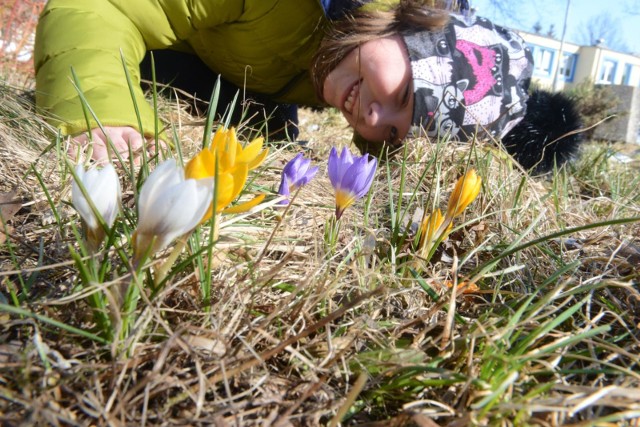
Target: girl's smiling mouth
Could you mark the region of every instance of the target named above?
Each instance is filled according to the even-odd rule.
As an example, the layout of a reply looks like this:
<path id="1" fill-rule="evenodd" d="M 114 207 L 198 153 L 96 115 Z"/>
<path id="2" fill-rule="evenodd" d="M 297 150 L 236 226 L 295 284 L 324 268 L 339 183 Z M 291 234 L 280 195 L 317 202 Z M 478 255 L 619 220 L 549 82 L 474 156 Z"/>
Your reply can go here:
<path id="1" fill-rule="evenodd" d="M 362 81 L 362 79 L 359 79 L 350 86 L 347 90 L 343 96 L 343 100 L 342 105 L 344 110 L 351 115 L 353 115 L 353 109 L 358 98 L 360 89 L 360 84 Z"/>

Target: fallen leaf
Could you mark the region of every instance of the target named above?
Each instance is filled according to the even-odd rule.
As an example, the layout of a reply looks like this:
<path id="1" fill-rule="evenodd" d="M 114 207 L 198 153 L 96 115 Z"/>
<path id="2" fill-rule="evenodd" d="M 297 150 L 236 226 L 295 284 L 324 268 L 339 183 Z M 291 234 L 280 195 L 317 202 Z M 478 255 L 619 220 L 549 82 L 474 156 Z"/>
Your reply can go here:
<path id="1" fill-rule="evenodd" d="M 463 294 L 476 293 L 480 291 L 479 287 L 474 283 L 472 282 L 466 281 L 462 281 L 464 282 L 459 283 L 457 287 L 457 292 Z M 454 284 L 450 281 L 446 281 L 446 286 L 450 289 L 453 285 Z"/>
<path id="2" fill-rule="evenodd" d="M 204 336 L 196 335 L 189 335 L 184 337 L 185 341 L 190 345 L 201 350 L 220 356 L 224 355 L 226 351 L 226 347 L 222 341 L 218 339 L 212 339 Z"/>
<path id="3" fill-rule="evenodd" d="M 8 222 L 22 207 L 22 201 L 17 197 L 17 193 L 15 190 L 7 193 L 0 192 L 0 220 L 4 223 Z"/>
<path id="4" fill-rule="evenodd" d="M 470 230 L 475 232 L 474 241 L 475 246 L 477 246 L 484 242 L 488 233 L 489 229 L 488 224 L 484 221 L 480 221 L 479 223 L 471 227 Z"/>

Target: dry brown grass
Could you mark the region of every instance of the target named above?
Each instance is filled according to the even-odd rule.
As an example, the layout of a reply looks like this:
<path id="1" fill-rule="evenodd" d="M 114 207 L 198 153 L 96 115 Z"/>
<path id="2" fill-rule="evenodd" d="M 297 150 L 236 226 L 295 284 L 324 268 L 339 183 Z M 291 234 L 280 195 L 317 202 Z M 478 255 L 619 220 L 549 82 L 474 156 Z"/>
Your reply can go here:
<path id="1" fill-rule="evenodd" d="M 301 190 L 288 212 L 266 207 L 247 217 L 224 218 L 211 271 L 213 280 L 211 306 L 201 303 L 199 270 L 188 266 L 151 300 L 140 300 L 134 347 L 129 356 L 52 324 L 49 320 L 92 331 L 91 311 L 78 290 L 78 276 L 67 247 L 78 245 L 70 229 L 79 220 L 67 203 L 69 188 L 54 150 L 41 153 L 54 139 L 52 132 L 15 93 L 4 88 L 0 124 L 0 192 L 15 191 L 21 207 L 8 221 L 10 238 L 0 249 L 2 307 L 15 306 L 10 291 L 20 296 L 21 314 L 0 310 L 0 418 L 8 425 L 352 425 L 583 425 L 613 423 L 636 425 L 640 412 L 640 302 L 638 280 L 640 222 L 613 223 L 617 220 L 640 216 L 637 172 L 610 163 L 598 146 L 592 146 L 572 172 L 562 171 L 547 179 L 529 177 L 489 144 L 464 145 L 417 142 L 401 157 L 380 166 L 368 211 L 362 201 L 346 211 L 335 252 L 328 250 L 324 236 L 325 221 L 333 214 L 333 194 L 323 166 L 330 146 L 346 144 L 350 136 L 342 120 L 330 111 L 303 114 L 301 136 L 321 170 L 317 179 Z M 445 205 L 454 183 L 470 161 L 484 179 L 482 194 L 429 264 L 416 259 L 410 239 L 403 240 L 398 232 L 420 218 L 415 210 Z M 274 195 L 282 167 L 300 147 L 275 143 L 264 167 L 256 175 L 255 186 Z M 203 128 L 183 111 L 165 106 L 188 154 L 196 151 Z M 476 275 L 479 292 L 456 294 L 444 284 L 463 280 L 494 259 L 495 266 Z M 501 257 L 508 248 L 536 240 L 540 242 Z M 390 209 L 403 200 L 402 219 L 394 219 Z M 113 272 L 105 287 L 120 282 L 115 256 Z M 63 215 L 56 224 L 48 197 Z M 124 204 L 132 209 L 131 188 Z"/>

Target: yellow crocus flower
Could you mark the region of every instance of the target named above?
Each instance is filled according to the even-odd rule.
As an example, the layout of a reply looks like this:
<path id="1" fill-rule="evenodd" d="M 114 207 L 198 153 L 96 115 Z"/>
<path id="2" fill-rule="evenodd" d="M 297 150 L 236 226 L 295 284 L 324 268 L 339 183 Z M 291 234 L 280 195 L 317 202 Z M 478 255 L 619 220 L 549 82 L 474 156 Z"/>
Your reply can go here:
<path id="1" fill-rule="evenodd" d="M 447 212 L 447 216 L 452 219 L 462 214 L 462 213 L 466 208 L 479 194 L 481 187 L 481 178 L 477 175 L 475 170 L 471 169 L 460 178 L 459 178 L 451 195 L 448 205 Z"/>
<path id="2" fill-rule="evenodd" d="M 231 203 L 239 196 L 246 183 L 249 170 L 254 169 L 262 163 L 268 154 L 268 149 L 263 149 L 263 138 L 257 138 L 244 148 L 238 141 L 234 128 L 227 129 L 219 128 L 214 135 L 211 146 L 203 150 L 188 162 L 185 171 L 187 178 L 201 179 L 211 177 L 217 178 L 215 200 L 216 208 L 214 213 L 237 213 L 247 211 L 259 203 L 264 199 L 264 195 L 260 195 L 247 202 L 228 208 Z M 203 218 L 203 222 L 208 220 L 213 214 L 213 201 L 207 213 Z M 218 170 L 216 174 L 216 161 Z"/>
<path id="3" fill-rule="evenodd" d="M 432 249 L 433 245 L 437 240 L 442 239 L 448 235 L 452 227 L 452 222 L 450 222 L 446 229 L 442 230 L 442 228 L 445 218 L 440 209 L 437 209 L 428 216 L 425 217 L 420 226 L 420 240 L 419 245 L 420 255 L 423 257 L 427 257 Z"/>
<path id="4" fill-rule="evenodd" d="M 435 233 L 442 224 L 444 220 L 444 217 L 440 209 L 437 209 L 429 215 L 430 216 L 425 217 L 421 224 L 420 231 L 420 241 L 419 246 L 422 248 L 426 242 L 432 241 Z"/>

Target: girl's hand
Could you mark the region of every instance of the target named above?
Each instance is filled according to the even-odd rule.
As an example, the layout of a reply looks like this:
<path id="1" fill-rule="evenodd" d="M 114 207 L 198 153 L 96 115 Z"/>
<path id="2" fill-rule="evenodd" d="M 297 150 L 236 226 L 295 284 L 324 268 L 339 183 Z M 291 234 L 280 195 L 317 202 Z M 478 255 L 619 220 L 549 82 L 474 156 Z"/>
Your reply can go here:
<path id="1" fill-rule="evenodd" d="M 104 127 L 105 131 L 111 140 L 113 145 L 124 161 L 129 158 L 129 146 L 134 157 L 134 163 L 139 166 L 142 156 L 142 150 L 146 149 L 149 156 L 155 154 L 155 140 L 143 139 L 139 131 L 131 127 Z M 107 138 L 100 128 L 95 128 L 91 130 L 93 151 L 90 157 L 98 163 L 105 163 L 109 161 L 107 149 L 111 150 L 111 158 L 113 162 L 118 161 L 118 157 L 113 152 L 111 147 L 107 148 Z M 73 138 L 68 150 L 68 155 L 74 160 L 78 152 L 82 154 L 87 152 L 88 147 L 90 143 L 86 132 Z M 158 141 L 158 145 L 162 148 L 166 148 L 166 144 L 162 141 Z"/>

